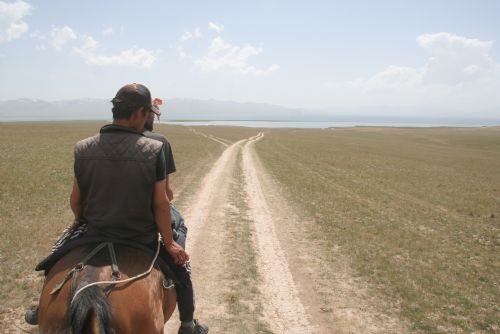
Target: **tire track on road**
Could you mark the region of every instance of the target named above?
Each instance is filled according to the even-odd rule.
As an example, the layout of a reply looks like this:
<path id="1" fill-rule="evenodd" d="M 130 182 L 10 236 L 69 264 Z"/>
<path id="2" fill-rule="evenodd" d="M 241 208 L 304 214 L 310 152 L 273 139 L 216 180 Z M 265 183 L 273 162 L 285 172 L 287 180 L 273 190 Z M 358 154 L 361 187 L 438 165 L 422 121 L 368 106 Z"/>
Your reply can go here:
<path id="1" fill-rule="evenodd" d="M 227 147 L 203 179 L 200 187 L 187 205 L 181 208 L 188 228 L 187 249 L 191 258 L 195 291 L 197 297 L 195 317 L 211 327 L 210 333 L 235 332 L 246 328 L 245 332 L 252 333 L 255 328 L 270 328 L 273 333 L 311 333 L 316 332 L 310 323 L 310 316 L 306 311 L 300 299 L 295 282 L 275 231 L 272 215 L 260 185 L 258 171 L 254 163 L 252 145 L 265 136 L 262 132 L 255 136 L 241 140 Z M 231 252 L 223 253 L 224 249 L 231 249 L 231 237 L 228 227 L 236 224 L 248 224 L 248 228 L 252 231 L 246 238 L 255 249 L 256 257 L 251 260 L 256 264 L 258 273 L 255 281 L 256 294 L 250 296 L 239 290 L 231 290 L 238 286 L 227 274 L 236 271 L 245 272 L 244 263 L 237 263 L 238 268 L 229 267 Z M 234 301 L 227 299 L 228 295 L 239 298 L 236 303 L 248 308 L 256 318 L 252 321 L 245 315 L 238 316 L 234 311 Z M 165 333 L 176 333 L 179 323 L 176 311 L 165 327 Z M 241 202 L 231 197 L 231 190 L 241 192 Z M 234 177 L 242 172 L 244 176 Z"/>
<path id="2" fill-rule="evenodd" d="M 228 190 L 233 177 L 233 171 L 236 165 L 237 153 L 241 149 L 241 145 L 246 139 L 237 142 L 227 147 L 212 167 L 206 166 L 210 170 L 204 177 L 199 188 L 186 207 L 181 207 L 188 230 L 186 247 L 192 263 L 193 282 L 195 289 L 196 306 L 195 317 L 208 324 L 212 332 L 217 332 L 221 323 L 225 320 L 225 308 L 221 286 L 223 282 L 223 266 L 226 259 L 221 257 L 220 255 L 226 232 L 224 228 L 227 197 Z M 165 327 L 165 333 L 176 333 L 179 325 L 178 312 L 176 311 Z"/>
<path id="3" fill-rule="evenodd" d="M 228 179 L 227 171 L 233 165 L 236 152 L 239 147 L 246 139 L 237 142 L 231 145 L 223 152 L 221 156 L 216 162 L 209 172 L 204 178 L 200 188 L 196 195 L 192 198 L 192 203 L 186 211 L 185 218 L 188 223 L 190 244 L 198 245 L 199 234 L 203 227 L 207 221 L 209 213 L 215 210 L 211 207 L 213 203 L 218 191 L 224 183 L 227 183 Z"/>
<path id="4" fill-rule="evenodd" d="M 261 291 L 264 297 L 263 301 L 266 317 L 275 333 L 299 333 L 304 334 L 317 332 L 310 323 L 310 318 L 300 300 L 297 288 L 284 253 L 280 245 L 274 226 L 272 215 L 263 193 L 256 166 L 253 161 L 251 146 L 257 141 L 263 138 L 265 134 L 261 133 L 259 135 L 248 140 L 243 147 L 243 167 L 245 178 L 245 186 L 256 232 L 256 242 L 258 250 L 258 265 L 263 281 L 261 285 Z"/>
<path id="5" fill-rule="evenodd" d="M 208 135 L 202 132 L 198 131 L 194 129 L 190 129 L 192 132 L 196 134 L 204 137 L 217 142 L 221 144 L 226 147 L 229 147 L 230 145 L 227 140 L 208 134 Z"/>

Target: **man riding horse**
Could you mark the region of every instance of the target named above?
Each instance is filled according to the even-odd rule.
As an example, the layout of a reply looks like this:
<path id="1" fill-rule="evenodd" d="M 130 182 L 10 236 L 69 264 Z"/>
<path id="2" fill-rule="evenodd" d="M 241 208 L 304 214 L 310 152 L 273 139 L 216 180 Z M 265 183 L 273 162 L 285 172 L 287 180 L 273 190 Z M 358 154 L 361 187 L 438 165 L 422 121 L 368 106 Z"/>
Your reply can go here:
<path id="1" fill-rule="evenodd" d="M 75 147 L 74 179 L 70 202 L 77 224 L 56 245 L 62 244 L 75 237 L 78 230 L 78 238 L 87 237 L 101 237 L 107 239 L 131 240 L 155 250 L 159 232 L 164 245 L 160 249 L 160 256 L 169 264 L 177 279 L 176 290 L 181 323 L 178 333 L 185 334 L 197 333 L 201 334 L 208 333 L 208 328 L 194 320 L 194 297 L 187 252 L 172 239 L 170 206 L 166 184 L 166 161 L 164 144 L 160 141 L 146 137 L 143 133 L 144 125 L 152 113 L 159 115 L 158 105 L 153 105 L 150 92 L 144 85 L 134 83 L 122 87 L 112 100 L 113 123 L 102 127 L 99 134 L 78 142 Z M 36 325 L 37 309 L 26 314 L 26 321 Z M 36 270 L 50 270 L 48 266 L 39 265 Z"/>

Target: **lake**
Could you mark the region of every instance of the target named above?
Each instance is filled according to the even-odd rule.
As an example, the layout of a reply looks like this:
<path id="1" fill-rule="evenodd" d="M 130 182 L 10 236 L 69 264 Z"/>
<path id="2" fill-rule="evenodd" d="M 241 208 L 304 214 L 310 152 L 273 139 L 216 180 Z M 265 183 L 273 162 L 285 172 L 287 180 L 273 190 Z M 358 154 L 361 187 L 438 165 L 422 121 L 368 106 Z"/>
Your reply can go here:
<path id="1" fill-rule="evenodd" d="M 236 126 L 260 128 L 329 128 L 348 127 L 363 126 L 386 127 L 475 127 L 500 125 L 500 121 L 489 121 L 454 123 L 448 122 L 384 122 L 362 121 L 351 122 L 345 121 L 287 121 L 245 121 L 233 120 L 229 121 L 215 120 L 213 121 L 161 121 L 160 123 L 165 124 L 191 126 Z"/>

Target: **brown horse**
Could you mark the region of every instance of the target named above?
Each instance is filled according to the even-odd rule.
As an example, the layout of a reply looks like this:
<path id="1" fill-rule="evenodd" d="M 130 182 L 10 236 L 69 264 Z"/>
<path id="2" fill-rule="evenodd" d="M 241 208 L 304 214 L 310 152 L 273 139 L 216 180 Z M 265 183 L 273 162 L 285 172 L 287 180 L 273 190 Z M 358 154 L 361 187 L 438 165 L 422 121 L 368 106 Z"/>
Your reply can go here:
<path id="1" fill-rule="evenodd" d="M 163 333 L 164 324 L 171 317 L 176 305 L 176 296 L 174 288 L 165 288 L 163 274 L 155 265 L 149 274 L 127 283 L 118 283 L 112 287 L 106 288 L 109 284 L 92 286 L 78 291 L 92 282 L 109 281 L 112 275 L 110 255 L 104 250 L 100 251 L 85 264 L 82 269 L 76 272 L 66 281 L 64 277 L 82 261 L 94 247 L 85 246 L 74 249 L 58 261 L 49 271 L 41 294 L 39 306 L 39 329 L 41 334 L 50 333 L 101 333 L 105 334 L 140 333 Z M 119 280 L 130 278 L 147 271 L 153 261 L 152 256 L 133 248 L 119 245 L 115 245 L 117 263 L 119 270 Z M 59 290 L 51 295 L 52 289 L 64 282 Z"/>

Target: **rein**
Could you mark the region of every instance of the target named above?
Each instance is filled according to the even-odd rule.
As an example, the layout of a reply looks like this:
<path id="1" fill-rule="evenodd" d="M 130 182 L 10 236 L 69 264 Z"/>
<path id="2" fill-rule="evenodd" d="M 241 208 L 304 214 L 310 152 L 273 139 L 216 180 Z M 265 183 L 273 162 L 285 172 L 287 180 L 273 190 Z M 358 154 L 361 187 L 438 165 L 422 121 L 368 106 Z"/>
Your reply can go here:
<path id="1" fill-rule="evenodd" d="M 59 291 L 65 283 L 70 278 L 77 272 L 81 271 L 89 260 L 99 252 L 103 248 L 107 246 L 109 251 L 112 262 L 112 280 L 106 281 L 100 281 L 91 283 L 84 286 L 77 290 L 74 294 L 72 298 L 71 303 L 75 300 L 76 296 L 84 290 L 93 286 L 104 284 L 114 285 L 122 283 L 127 283 L 148 275 L 152 270 L 158 258 L 161 245 L 160 238 L 158 240 L 156 252 L 151 264 L 148 270 L 138 275 L 121 280 L 116 280 L 119 276 L 119 272 L 115 253 L 114 248 L 112 243 L 108 242 L 104 242 L 100 244 L 95 248 L 79 263 L 70 271 L 68 272 L 63 281 L 56 285 L 50 294 L 53 294 Z"/>

